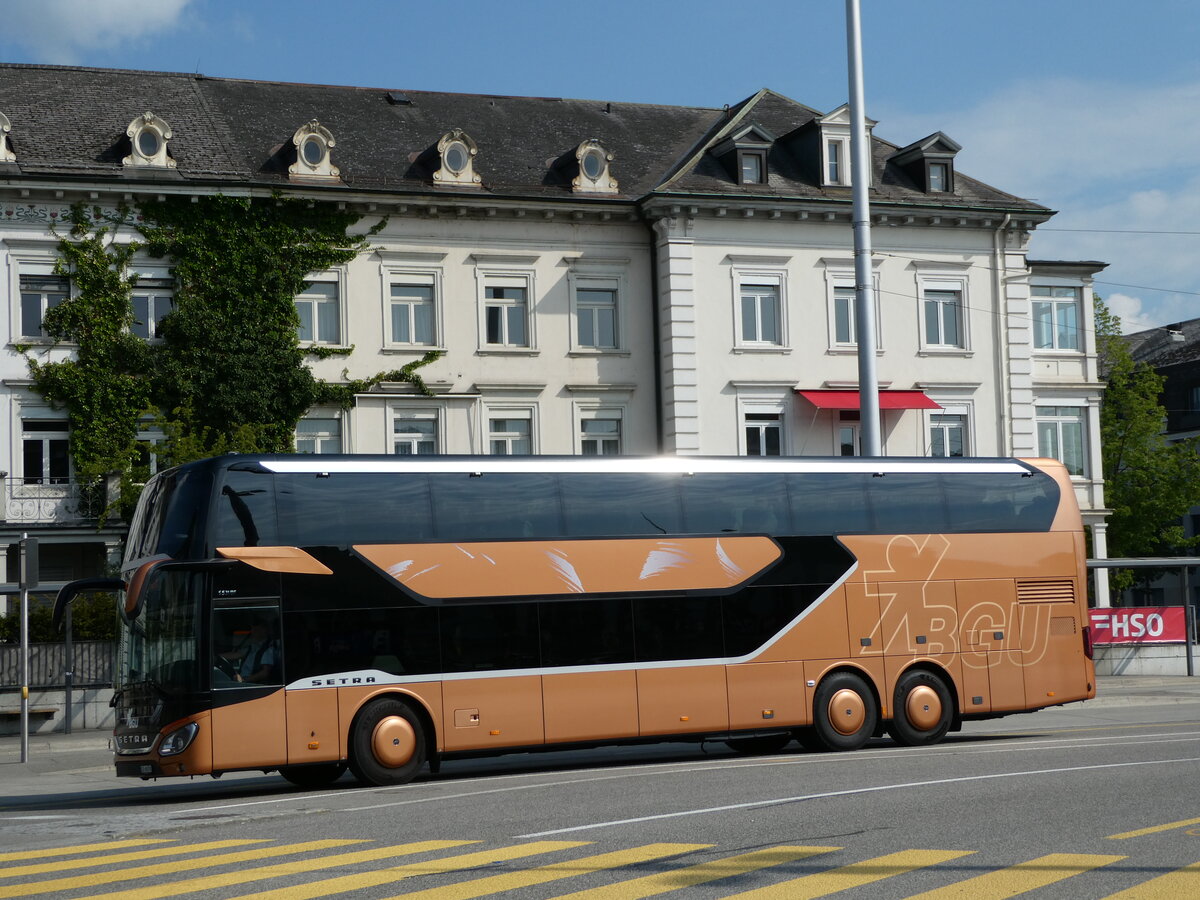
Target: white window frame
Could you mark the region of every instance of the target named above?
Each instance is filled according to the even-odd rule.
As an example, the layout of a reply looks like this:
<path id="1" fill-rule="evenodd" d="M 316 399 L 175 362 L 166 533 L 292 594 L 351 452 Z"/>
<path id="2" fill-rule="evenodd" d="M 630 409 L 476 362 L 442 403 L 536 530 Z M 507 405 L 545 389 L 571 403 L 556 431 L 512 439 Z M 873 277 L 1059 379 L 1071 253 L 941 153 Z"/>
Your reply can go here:
<path id="1" fill-rule="evenodd" d="M 141 323 L 147 330 L 146 336 L 138 335 L 132 325 L 130 331 L 144 340 L 153 341 L 160 339 L 157 333 L 158 326 L 164 316 L 174 309 L 174 279 L 167 273 L 145 272 L 131 291 L 131 303 L 135 307 L 134 326 L 138 324 L 136 313 L 136 298 L 142 296 L 147 298 L 147 312 L 146 321 Z M 165 309 L 160 308 L 165 305 Z"/>
<path id="2" fill-rule="evenodd" d="M 628 352 L 626 338 L 627 280 L 621 260 L 608 264 L 578 260 L 570 263 L 571 268 L 568 274 L 568 286 L 570 294 L 570 346 L 572 354 L 587 355 L 624 354 Z M 582 344 L 580 340 L 580 323 L 589 306 L 581 302 L 579 293 L 586 290 L 612 291 L 614 295 L 613 313 L 614 319 L 614 346 L 608 347 Z"/>
<path id="3" fill-rule="evenodd" d="M 310 340 L 300 339 L 301 346 L 324 346 L 345 347 L 350 346 L 347 331 L 347 305 L 346 273 L 344 269 L 318 273 L 311 273 L 305 278 L 306 283 L 333 284 L 336 290 L 337 318 L 339 333 L 336 340 L 324 340 L 316 333 L 318 321 L 316 314 L 319 300 L 312 302 L 314 339 Z M 295 297 L 295 302 L 298 307 L 306 295 L 303 290 Z"/>
<path id="4" fill-rule="evenodd" d="M 1038 455 L 1062 460 L 1063 436 L 1062 425 L 1078 423 L 1080 443 L 1081 472 L 1070 472 L 1072 480 L 1088 480 L 1092 471 L 1091 448 L 1091 427 L 1092 407 L 1084 398 L 1070 397 L 1043 397 L 1034 401 L 1034 436 Z M 1042 441 L 1042 427 L 1048 424 L 1054 425 L 1055 439 L 1059 453 L 1055 454 L 1047 453 Z M 1079 416 L 1067 416 L 1056 414 L 1045 414 L 1041 411 L 1045 408 L 1075 408 L 1080 410 Z"/>
<path id="5" fill-rule="evenodd" d="M 589 436 L 585 430 L 585 423 L 592 421 L 617 421 L 616 439 L 617 443 L 617 454 L 585 454 L 600 456 L 625 454 L 627 445 L 626 424 L 627 420 L 625 407 L 616 405 L 592 406 L 581 406 L 577 404 L 574 418 L 575 422 L 575 433 L 574 448 L 576 455 L 585 455 L 584 448 L 585 441 L 596 440 L 603 442 L 612 438 Z"/>
<path id="6" fill-rule="evenodd" d="M 787 271 L 784 267 L 744 265 L 735 265 L 731 269 L 734 349 L 741 352 L 790 352 Z M 770 287 L 775 289 L 778 318 L 779 341 L 747 340 L 743 327 L 743 291 L 753 287 Z M 759 321 L 759 308 L 756 304 L 756 322 Z"/>
<path id="7" fill-rule="evenodd" d="M 293 444 L 296 452 L 315 455 L 341 454 L 346 452 L 345 438 L 346 428 L 345 417 L 340 411 L 324 410 L 312 410 L 298 421 Z M 326 422 L 328 421 L 336 422 L 336 434 L 332 431 L 326 432 L 317 431 L 309 432 L 317 443 L 315 450 L 300 450 L 301 436 L 299 425 L 304 422 Z M 320 441 L 337 438 L 337 448 L 326 451 L 320 450 Z"/>
<path id="8" fill-rule="evenodd" d="M 1039 355 L 1062 354 L 1077 356 L 1084 352 L 1084 328 L 1083 287 L 1077 283 L 1058 283 L 1040 280 L 1030 286 L 1030 329 L 1033 351 Z M 1074 306 L 1076 320 L 1075 331 L 1076 347 L 1060 347 L 1057 323 L 1058 308 L 1061 306 Z M 1051 312 L 1050 327 L 1051 345 L 1047 346 L 1038 346 L 1038 321 L 1034 308 L 1039 304 L 1048 304 Z M 1069 290 L 1074 292 L 1073 298 L 1057 297 L 1053 296 L 1054 290 Z M 1050 295 L 1039 295 L 1034 292 L 1040 289 L 1049 291 Z"/>
<path id="9" fill-rule="evenodd" d="M 537 412 L 536 405 L 517 405 L 504 403 L 495 405 L 485 405 L 483 410 L 486 453 L 490 455 L 519 455 L 511 453 L 513 443 L 520 440 L 520 436 L 510 432 L 493 432 L 492 428 L 493 420 L 500 419 L 526 421 L 528 426 L 529 455 L 537 454 L 539 450 Z M 505 441 L 508 449 L 504 454 L 497 454 L 493 446 L 495 440 Z"/>
<path id="10" fill-rule="evenodd" d="M 843 420 L 841 413 L 850 411 L 837 410 L 833 419 L 833 455 L 842 457 L 843 437 L 844 430 L 852 435 L 852 444 L 854 452 L 849 455 L 855 457 L 862 456 L 862 446 L 861 441 L 862 435 L 861 418 L 854 420 Z"/>
<path id="11" fill-rule="evenodd" d="M 926 423 L 926 456 L 934 457 L 934 435 L 935 431 L 942 431 L 947 439 L 943 441 L 944 446 L 949 447 L 949 437 L 952 424 L 935 421 L 941 418 L 947 418 L 952 417 L 958 420 L 958 428 L 961 432 L 962 452 L 960 456 L 966 457 L 971 455 L 970 419 L 966 413 L 957 409 L 945 408 L 939 410 L 930 410 Z M 949 453 L 937 458 L 954 458 Z"/>
<path id="12" fill-rule="evenodd" d="M 918 273 L 916 286 L 918 307 L 919 345 L 923 354 L 967 355 L 972 354 L 969 278 L 964 274 Z M 955 292 L 957 297 L 959 344 L 933 343 L 928 340 L 927 305 L 927 292 Z M 944 301 L 937 301 L 939 310 L 938 330 L 941 337 L 943 320 L 940 314 Z"/>
<path id="13" fill-rule="evenodd" d="M 385 332 L 387 346 L 395 348 L 408 348 L 426 351 L 443 347 L 442 308 L 442 294 L 440 273 L 433 271 L 406 270 L 390 269 L 387 277 L 385 300 Z M 410 337 L 415 337 L 416 325 L 415 304 L 395 295 L 394 288 L 407 286 L 428 288 L 430 292 L 431 335 L 429 341 L 399 340 L 394 331 L 396 306 L 406 306 Z"/>
<path id="14" fill-rule="evenodd" d="M 148 467 L 148 474 L 153 477 L 159 470 L 159 463 L 158 454 L 154 448 L 165 443 L 167 439 L 165 433 L 155 425 L 153 419 L 148 418 L 139 421 L 136 439 L 139 443 L 147 445 Z"/>
<path id="15" fill-rule="evenodd" d="M 44 332 L 44 318 L 51 306 L 48 299 L 51 295 L 57 296 L 61 293 L 63 299 L 58 302 L 64 302 L 72 296 L 71 280 L 66 276 L 33 272 L 26 269 L 18 275 L 18 290 L 15 296 L 19 300 L 15 304 L 17 323 L 13 333 L 24 342 L 51 343 L 55 340 Z M 40 297 L 40 311 L 37 334 L 26 334 L 24 315 L 25 304 L 24 299 L 25 293 L 38 293 Z M 43 289 L 36 291 L 26 291 L 21 288 L 26 278 L 37 279 L 52 279 L 61 283 L 64 289 L 60 292 Z"/>
<path id="16" fill-rule="evenodd" d="M 739 390 L 748 390 L 760 396 L 739 394 L 736 411 L 737 452 L 739 456 L 749 456 L 749 444 L 747 432 L 751 415 L 769 415 L 777 417 L 779 423 L 780 455 L 785 456 L 791 453 L 792 406 L 794 402 L 791 384 L 778 389 L 787 393 L 782 397 L 774 396 L 775 392 L 761 386 L 749 386 L 744 384 Z"/>
<path id="17" fill-rule="evenodd" d="M 822 184 L 829 186 L 851 186 L 851 158 L 850 154 L 851 144 L 849 137 L 845 137 L 825 134 L 821 143 Z M 835 164 L 837 168 L 836 174 L 832 171 Z M 835 147 L 835 152 L 831 154 L 830 149 Z M 836 155 L 836 161 L 832 158 Z"/>
<path id="18" fill-rule="evenodd" d="M 857 283 L 852 259 L 823 259 L 827 300 L 828 348 L 833 353 L 857 353 L 857 297 L 852 298 L 849 310 L 850 324 L 854 339 L 848 342 L 839 340 L 837 330 L 837 303 L 839 290 L 849 289 L 855 292 Z M 876 353 L 881 355 L 884 345 L 882 323 L 880 273 L 876 270 L 872 274 L 872 297 L 875 320 Z M 877 268 L 883 260 L 874 260 L 873 265 Z"/>
<path id="19" fill-rule="evenodd" d="M 389 407 L 387 420 L 388 424 L 387 440 L 388 444 L 388 453 L 392 455 L 399 455 L 396 450 L 396 422 L 407 419 L 432 421 L 434 425 L 434 431 L 433 440 L 434 446 L 432 454 L 410 454 L 414 455 L 439 455 L 444 453 L 445 441 L 445 436 L 444 432 L 445 420 L 444 410 L 440 407 L 419 406 L 398 406 Z"/>
<path id="20" fill-rule="evenodd" d="M 536 321 L 536 277 L 532 266 L 508 265 L 501 261 L 477 256 L 475 269 L 477 290 L 478 330 L 478 353 L 485 354 L 535 355 L 538 351 Z M 488 343 L 488 304 L 487 291 L 488 287 L 512 287 L 525 289 L 524 324 L 526 332 L 525 344 Z M 537 257 L 519 259 L 532 263 Z M 507 337 L 507 317 L 505 318 L 505 328 Z"/>
<path id="21" fill-rule="evenodd" d="M 70 452 L 70 429 L 68 420 L 59 413 L 55 414 L 47 408 L 36 408 L 21 416 L 18 422 L 20 447 L 19 456 L 21 471 L 16 483 L 23 485 L 65 489 L 74 482 L 73 459 Z M 50 471 L 50 445 L 51 441 L 62 441 L 65 445 L 67 472 L 65 476 L 53 476 Z M 42 470 L 35 474 L 27 471 L 25 464 L 25 449 L 27 443 L 39 443 L 42 447 Z M 59 429 L 28 430 L 29 423 L 61 425 Z"/>

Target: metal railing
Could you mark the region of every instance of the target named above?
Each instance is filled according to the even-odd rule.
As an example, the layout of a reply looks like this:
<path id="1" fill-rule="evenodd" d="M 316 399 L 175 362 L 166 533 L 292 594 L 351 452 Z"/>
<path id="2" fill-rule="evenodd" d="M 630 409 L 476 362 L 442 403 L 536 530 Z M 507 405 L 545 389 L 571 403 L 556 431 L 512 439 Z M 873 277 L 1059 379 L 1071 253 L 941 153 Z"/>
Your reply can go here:
<path id="1" fill-rule="evenodd" d="M 75 481 L 67 481 L 56 483 L 28 483 L 21 477 L 3 478 L 3 519 L 9 523 L 50 524 L 75 523 L 98 519 L 104 509 L 106 499 L 104 490 L 82 490 Z"/>
<path id="2" fill-rule="evenodd" d="M 73 663 L 71 684 L 75 689 L 111 687 L 114 676 L 116 645 L 113 641 L 76 641 L 72 643 Z M 54 690 L 67 688 L 67 662 L 66 645 L 62 643 L 30 643 L 29 688 L 37 690 Z M 0 691 L 19 690 L 21 685 L 20 648 L 19 644 L 0 644 Z"/>

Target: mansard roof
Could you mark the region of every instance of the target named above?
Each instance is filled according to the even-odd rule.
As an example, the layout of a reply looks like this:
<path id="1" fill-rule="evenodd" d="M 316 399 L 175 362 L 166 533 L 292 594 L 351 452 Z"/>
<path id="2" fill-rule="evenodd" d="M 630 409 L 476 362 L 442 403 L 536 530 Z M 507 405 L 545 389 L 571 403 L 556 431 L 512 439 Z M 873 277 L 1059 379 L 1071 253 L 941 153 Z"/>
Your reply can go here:
<path id="1" fill-rule="evenodd" d="M 728 108 L 671 106 L 553 98 L 497 96 L 239 80 L 191 74 L 0 63 L 0 109 L 12 123 L 9 139 L 18 160 L 5 166 L 13 182 L 172 182 L 228 191 L 233 185 L 287 188 L 290 143 L 298 127 L 315 119 L 334 136 L 340 181 L 303 187 L 307 191 L 454 196 L 468 189 L 473 196 L 596 203 L 631 202 L 663 197 L 850 201 L 847 187 L 822 187 L 805 155 L 806 135 L 819 127 L 822 113 L 767 89 Z M 958 174 L 953 194 L 926 195 L 889 159 L 898 147 L 874 138 L 872 202 L 1014 210 L 1042 217 L 1051 211 Z M 766 184 L 738 184 L 709 150 L 750 125 L 771 139 Z M 475 189 L 433 184 L 428 149 L 453 128 L 468 133 L 480 148 L 472 163 L 483 182 Z M 585 140 L 595 140 L 612 154 L 611 171 L 619 186 L 618 194 L 573 194 L 570 173 L 555 163 Z M 121 167 L 130 146 L 126 131 L 132 118 L 150 112 L 171 124 L 171 170 Z"/>

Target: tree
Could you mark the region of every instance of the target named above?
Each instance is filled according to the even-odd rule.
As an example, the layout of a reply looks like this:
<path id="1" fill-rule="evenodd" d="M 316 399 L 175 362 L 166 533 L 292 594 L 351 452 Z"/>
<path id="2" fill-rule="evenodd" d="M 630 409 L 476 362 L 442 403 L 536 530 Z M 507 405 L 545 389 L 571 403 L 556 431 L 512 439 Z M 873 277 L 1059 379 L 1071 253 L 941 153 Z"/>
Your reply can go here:
<path id="1" fill-rule="evenodd" d="M 1107 382 L 1100 410 L 1102 450 L 1106 503 L 1113 511 L 1108 521 L 1108 549 L 1110 557 L 1149 557 L 1187 554 L 1200 540 L 1183 536 L 1182 519 L 1191 507 L 1200 504 L 1200 457 L 1197 439 L 1169 441 L 1164 433 L 1165 409 L 1158 403 L 1164 381 L 1147 362 L 1135 362 L 1121 335 L 1121 323 L 1098 295 L 1094 297 L 1096 339 L 1101 376 Z M 1130 570 L 1113 571 L 1110 582 L 1115 591 L 1130 587 L 1136 579 Z"/>

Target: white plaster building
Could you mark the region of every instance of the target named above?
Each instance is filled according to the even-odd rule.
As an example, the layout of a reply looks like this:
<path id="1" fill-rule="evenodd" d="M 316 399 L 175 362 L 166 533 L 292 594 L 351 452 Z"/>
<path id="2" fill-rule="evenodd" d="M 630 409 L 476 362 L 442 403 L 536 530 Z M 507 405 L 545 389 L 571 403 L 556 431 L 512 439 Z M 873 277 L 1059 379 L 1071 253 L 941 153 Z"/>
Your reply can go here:
<path id="1" fill-rule="evenodd" d="M 6 473 L 0 545 L 38 532 L 47 582 L 88 575 L 119 550 L 120 523 L 98 530 L 91 511 L 76 509 L 62 416 L 31 393 L 22 344 L 50 358 L 72 351 L 38 342 L 39 315 L 71 288 L 54 274 L 55 225 L 78 200 L 104 207 L 168 195 L 288 195 L 335 202 L 361 214 L 362 231 L 387 217 L 368 251 L 338 270 L 316 273 L 297 302 L 303 341 L 354 352 L 311 362 L 318 375 L 333 382 L 397 368 L 436 348 L 446 356 L 421 371 L 432 397 L 396 383 L 360 395 L 352 410 L 313 409 L 298 427 L 297 448 L 305 452 L 835 454 L 858 452 L 848 115 L 844 107 L 825 115 L 766 89 L 731 108 L 694 108 L 246 82 L 191 75 L 11 65 L 0 73 L 0 298 L 9 314 L 0 321 L 0 469 Z M 884 449 L 888 455 L 1058 455 L 1071 461 L 1098 553 L 1104 549 L 1097 407 L 1100 393 L 1091 326 L 1090 280 L 1102 263 L 1029 262 L 1029 236 L 1053 211 L 973 180 L 955 169 L 956 142 L 939 132 L 903 147 L 872 137 L 873 254 Z M 173 302 L 169 263 L 141 260 L 134 309 L 146 339 Z"/>

